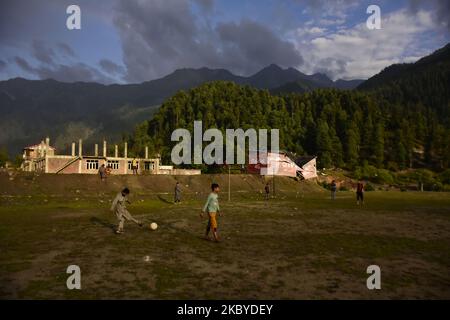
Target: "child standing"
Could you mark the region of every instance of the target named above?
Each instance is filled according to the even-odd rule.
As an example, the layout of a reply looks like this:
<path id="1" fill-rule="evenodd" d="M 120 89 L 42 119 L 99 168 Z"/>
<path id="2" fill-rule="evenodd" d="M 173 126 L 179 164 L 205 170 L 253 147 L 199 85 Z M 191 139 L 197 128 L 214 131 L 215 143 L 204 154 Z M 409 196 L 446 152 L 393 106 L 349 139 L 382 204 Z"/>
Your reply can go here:
<path id="1" fill-rule="evenodd" d="M 218 228 L 216 216 L 218 214 L 221 216 L 219 204 L 218 199 L 218 194 L 220 190 L 219 185 L 214 182 L 211 186 L 212 191 L 209 195 L 206 202 L 201 214 L 200 214 L 202 218 L 206 212 L 209 218 L 206 230 L 205 238 L 210 240 L 209 235 L 211 228 L 212 230 L 215 242 L 219 242 L 219 238 L 217 232 L 217 228 Z"/>
<path id="2" fill-rule="evenodd" d="M 105 165 L 106 164 L 102 164 L 99 169 L 98 171 L 101 181 L 106 181 L 107 175 L 107 171 Z"/>
<path id="3" fill-rule="evenodd" d="M 112 204 L 111 209 L 116 215 L 119 221 L 119 224 L 116 233 L 119 234 L 123 233 L 123 229 L 125 220 L 132 221 L 139 225 L 142 228 L 143 224 L 132 216 L 126 208 L 126 203 L 131 204 L 128 200 L 128 195 L 130 194 L 130 190 L 128 188 L 124 188 L 121 192 L 117 194 Z"/>
<path id="4" fill-rule="evenodd" d="M 336 199 L 337 185 L 335 180 L 333 180 L 330 185 L 331 195 L 331 200 L 335 200 Z"/>
<path id="5" fill-rule="evenodd" d="M 364 204 L 364 185 L 362 180 L 360 180 L 357 185 L 356 192 L 357 205 L 359 205 L 361 200 L 361 204 Z"/>
<path id="6" fill-rule="evenodd" d="M 138 173 L 138 162 L 136 158 L 133 158 L 132 163 L 132 171 L 134 175 L 137 175 Z"/>
<path id="7" fill-rule="evenodd" d="M 265 200 L 268 201 L 270 196 L 270 189 L 269 182 L 267 182 L 265 186 Z"/>
<path id="8" fill-rule="evenodd" d="M 179 182 L 177 181 L 175 186 L 174 193 L 174 203 L 176 204 L 181 202 L 181 187 Z"/>

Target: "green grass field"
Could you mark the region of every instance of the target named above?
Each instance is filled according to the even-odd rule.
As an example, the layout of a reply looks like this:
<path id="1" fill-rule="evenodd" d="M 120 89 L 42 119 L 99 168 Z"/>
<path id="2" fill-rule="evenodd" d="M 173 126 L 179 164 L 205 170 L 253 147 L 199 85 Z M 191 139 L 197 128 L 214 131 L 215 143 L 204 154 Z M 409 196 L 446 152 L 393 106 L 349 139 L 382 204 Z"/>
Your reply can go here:
<path id="1" fill-rule="evenodd" d="M 173 206 L 171 193 L 147 193 L 142 190 L 132 194 L 129 212 L 148 223 L 158 222 L 158 231 L 151 231 L 127 222 L 124 235 L 114 235 L 113 230 L 116 219 L 109 209 L 114 187 L 95 193 L 84 193 L 82 188 L 58 192 L 57 188 L 50 194 L 39 189 L 18 190 L 3 180 L 0 207 L 0 298 L 37 299 L 105 299 L 112 298 L 145 299 L 382 299 L 450 298 L 450 193 L 384 192 L 367 192 L 365 206 L 356 206 L 353 192 L 340 192 L 336 201 L 331 201 L 327 192 L 314 187 L 307 191 L 281 184 L 275 198 L 265 204 L 257 188 L 235 189 L 232 195 L 232 202 L 227 202 L 226 186 L 221 193 L 221 204 L 224 215 L 218 220 L 222 243 L 215 243 L 202 239 L 206 221 L 198 216 L 209 185 L 203 193 L 185 192 L 183 204 Z M 66 267 L 73 263 L 81 268 L 82 290 L 68 290 L 66 286 Z M 366 267 L 373 264 L 381 266 L 381 290 L 368 290 L 366 286 Z"/>

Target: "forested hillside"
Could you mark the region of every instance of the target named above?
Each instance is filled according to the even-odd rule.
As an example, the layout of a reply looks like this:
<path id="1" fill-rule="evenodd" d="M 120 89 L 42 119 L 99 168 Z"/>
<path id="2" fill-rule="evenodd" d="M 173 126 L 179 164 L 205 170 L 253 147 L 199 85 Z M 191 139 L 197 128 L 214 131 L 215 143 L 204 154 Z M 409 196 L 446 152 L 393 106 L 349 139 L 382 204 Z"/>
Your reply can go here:
<path id="1" fill-rule="evenodd" d="M 415 104 L 419 104 L 426 108 L 430 108 L 437 113 L 440 117 L 448 120 L 450 113 L 450 43 L 432 54 L 421 59 L 414 63 L 406 64 L 398 64 L 390 66 L 360 85 L 357 89 L 375 92 L 379 97 L 385 99 L 386 103 L 408 105 Z M 445 123 L 448 127 L 449 123 Z"/>
<path id="2" fill-rule="evenodd" d="M 305 94 L 272 95 L 266 90 L 259 90 L 229 82 L 212 82 L 186 92 L 181 91 L 165 102 L 152 120 L 147 121 L 137 127 L 131 139 L 133 151 L 142 150 L 143 145 L 150 143 L 154 152 L 161 152 L 167 160 L 170 155 L 171 144 L 170 139 L 172 131 L 177 128 L 185 128 L 192 129 L 194 120 L 203 120 L 204 129 L 216 127 L 222 130 L 229 128 L 280 128 L 280 147 L 299 154 L 319 155 L 319 164 L 324 167 L 338 166 L 351 169 L 365 161 L 378 167 L 393 169 L 422 166 L 448 167 L 450 144 L 450 129 L 444 124 L 448 121 L 439 110 L 434 110 L 419 103 L 404 104 L 390 103 L 375 94 L 356 91 L 343 91 L 332 89 L 321 89 Z"/>
<path id="3" fill-rule="evenodd" d="M 208 83 L 188 91 L 181 91 L 166 101 L 152 119 L 138 126 L 130 138 L 134 151 L 142 150 L 144 144 L 150 144 L 155 152 L 161 152 L 167 161 L 173 144 L 169 141 L 172 131 L 177 128 L 192 129 L 194 120 L 203 120 L 204 129 L 217 127 L 222 130 L 229 128 L 280 128 L 280 148 L 300 154 L 318 155 L 320 166 L 352 169 L 364 163 L 393 170 L 422 167 L 441 169 L 449 167 L 450 149 L 450 44 L 413 64 L 392 65 L 360 85 L 357 90 L 317 89 L 311 92 L 303 92 L 311 89 L 306 82 L 296 82 L 268 91 L 221 81 Z"/>

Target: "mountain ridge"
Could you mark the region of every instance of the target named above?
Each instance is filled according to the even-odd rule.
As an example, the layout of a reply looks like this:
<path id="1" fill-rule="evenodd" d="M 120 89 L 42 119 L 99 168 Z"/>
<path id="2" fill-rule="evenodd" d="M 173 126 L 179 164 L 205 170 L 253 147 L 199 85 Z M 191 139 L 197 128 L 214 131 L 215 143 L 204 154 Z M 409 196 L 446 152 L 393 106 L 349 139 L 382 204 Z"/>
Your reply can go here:
<path id="1" fill-rule="evenodd" d="M 410 103 L 421 103 L 436 108 L 440 114 L 445 116 L 449 113 L 446 102 L 450 99 L 444 88 L 449 81 L 450 43 L 442 48 L 412 64 L 394 65 L 386 68 L 378 74 L 361 83 L 362 80 L 339 80 L 333 81 L 322 73 L 307 75 L 292 67 L 284 69 L 277 65 L 272 64 L 247 77 L 236 75 L 226 69 L 196 68 L 181 68 L 161 78 L 136 84 L 101 84 L 93 82 L 60 82 L 52 79 L 38 80 L 30 80 L 19 78 L 0 81 L 0 112 L 4 115 L 0 119 L 0 127 L 2 131 L 0 138 L 0 147 L 7 147 L 10 153 L 18 153 L 23 146 L 38 142 L 43 137 L 48 135 L 59 150 L 68 149 L 71 141 L 83 138 L 88 150 L 92 144 L 104 138 L 110 141 L 116 141 L 135 128 L 136 124 L 150 118 L 165 100 L 181 90 L 188 90 L 204 83 L 218 81 L 230 81 L 240 85 L 245 85 L 268 90 L 273 94 L 300 93 L 309 92 L 319 88 L 352 89 L 375 91 L 382 91 L 381 96 L 389 103 L 399 104 Z M 422 85 L 419 89 L 414 85 L 419 79 Z"/>
<path id="2" fill-rule="evenodd" d="M 3 115 L 0 125 L 4 133 L 0 138 L 0 146 L 6 146 L 11 153 L 18 153 L 22 146 L 37 142 L 44 136 L 49 135 L 59 149 L 67 149 L 71 140 L 81 138 L 86 139 L 87 146 L 105 137 L 109 140 L 117 140 L 121 138 L 121 133 L 129 131 L 144 118 L 149 118 L 163 101 L 181 90 L 187 90 L 207 82 L 223 80 L 251 86 L 261 89 L 271 89 L 292 81 L 307 81 L 311 90 L 322 85 L 314 80 L 314 75 L 306 75 L 293 68 L 283 69 L 273 63 L 248 77 L 238 76 L 226 69 L 196 68 L 181 68 L 161 78 L 134 84 L 102 84 L 94 82 L 63 82 L 52 79 L 34 80 L 15 78 L 0 82 L 0 111 Z"/>

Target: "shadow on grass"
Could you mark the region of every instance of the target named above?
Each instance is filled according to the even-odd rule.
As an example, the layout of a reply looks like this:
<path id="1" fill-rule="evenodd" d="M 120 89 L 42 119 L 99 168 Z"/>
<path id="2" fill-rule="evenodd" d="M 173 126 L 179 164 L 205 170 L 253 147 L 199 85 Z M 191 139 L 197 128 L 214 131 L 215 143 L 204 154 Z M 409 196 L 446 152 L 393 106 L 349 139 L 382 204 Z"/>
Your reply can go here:
<path id="1" fill-rule="evenodd" d="M 115 232 L 115 225 L 105 220 L 103 220 L 97 217 L 92 217 L 90 220 L 91 222 L 95 224 L 100 225 L 111 230 L 114 234 Z"/>
<path id="2" fill-rule="evenodd" d="M 168 200 L 164 198 L 159 195 L 157 196 L 159 200 L 165 203 L 169 204 L 173 204 L 173 202 Z"/>

